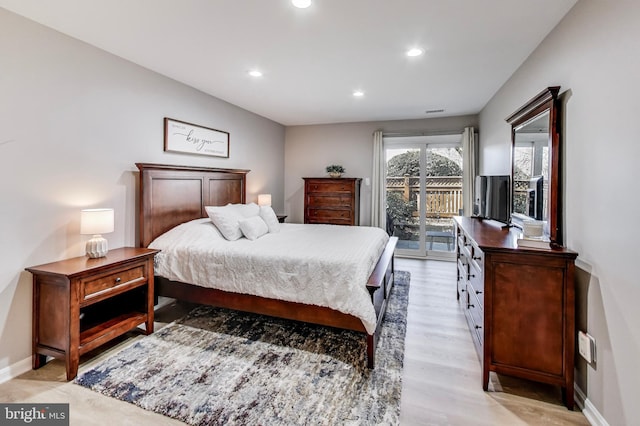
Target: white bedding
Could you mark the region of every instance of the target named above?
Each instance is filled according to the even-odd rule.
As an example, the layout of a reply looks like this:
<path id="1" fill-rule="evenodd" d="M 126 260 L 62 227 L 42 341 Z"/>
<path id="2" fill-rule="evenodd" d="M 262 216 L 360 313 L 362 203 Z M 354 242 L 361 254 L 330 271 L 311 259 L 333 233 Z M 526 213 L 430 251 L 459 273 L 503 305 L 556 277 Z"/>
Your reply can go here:
<path id="1" fill-rule="evenodd" d="M 227 291 L 333 308 L 338 311 L 355 316 L 361 319 L 368 333 L 374 333 L 376 325 L 376 316 L 365 284 L 388 240 L 388 236 L 382 229 L 370 227 L 299 224 L 282 224 L 280 232 L 267 234 L 253 241 L 244 238 L 234 241 L 224 239 L 208 217 L 181 224 L 154 240 L 148 247 L 162 250 L 156 257 L 155 273 L 168 279 Z"/>

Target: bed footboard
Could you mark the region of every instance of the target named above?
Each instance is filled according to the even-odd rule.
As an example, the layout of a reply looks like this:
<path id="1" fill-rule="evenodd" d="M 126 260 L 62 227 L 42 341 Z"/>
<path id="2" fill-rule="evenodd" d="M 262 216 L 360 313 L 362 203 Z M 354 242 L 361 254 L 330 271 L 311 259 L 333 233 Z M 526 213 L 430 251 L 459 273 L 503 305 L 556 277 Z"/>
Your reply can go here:
<path id="1" fill-rule="evenodd" d="M 368 368 L 374 368 L 375 364 L 375 349 L 378 341 L 382 323 L 387 307 L 389 296 L 394 283 L 394 252 L 398 239 L 397 237 L 391 237 L 388 242 L 377 264 L 368 281 L 367 285 L 376 313 L 377 321 L 375 333 L 367 335 L 367 364 Z"/>

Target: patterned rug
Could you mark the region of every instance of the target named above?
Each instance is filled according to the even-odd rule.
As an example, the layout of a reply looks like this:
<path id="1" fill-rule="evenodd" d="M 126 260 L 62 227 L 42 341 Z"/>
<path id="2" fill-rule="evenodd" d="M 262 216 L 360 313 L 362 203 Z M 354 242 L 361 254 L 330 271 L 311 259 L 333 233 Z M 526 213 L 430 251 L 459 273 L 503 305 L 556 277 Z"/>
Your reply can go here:
<path id="1" fill-rule="evenodd" d="M 74 382 L 103 394 L 182 421 L 192 425 L 290 425 L 399 424 L 401 383 L 410 273 L 396 270 L 396 278 L 376 352 L 376 369 L 366 369 L 366 343 L 364 334 L 204 306 L 196 308 L 186 316 L 139 340 L 80 375 Z"/>

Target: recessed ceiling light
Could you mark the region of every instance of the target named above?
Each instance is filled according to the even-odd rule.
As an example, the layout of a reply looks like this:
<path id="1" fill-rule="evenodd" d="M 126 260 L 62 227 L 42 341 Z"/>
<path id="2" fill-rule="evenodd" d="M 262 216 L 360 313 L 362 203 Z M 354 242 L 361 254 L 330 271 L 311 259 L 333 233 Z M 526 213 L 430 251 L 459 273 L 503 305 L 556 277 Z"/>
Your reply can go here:
<path id="1" fill-rule="evenodd" d="M 306 8 L 310 6 L 311 4 L 311 0 L 292 0 L 292 4 L 296 7 L 301 8 Z"/>
<path id="2" fill-rule="evenodd" d="M 354 91 L 353 94 L 354 97 L 362 97 L 364 96 L 364 92 L 362 91 L 356 90 L 358 91 Z"/>
<path id="3" fill-rule="evenodd" d="M 257 70 L 251 70 L 247 73 L 251 76 L 254 77 L 262 77 L 263 75 L 263 73 L 261 71 Z"/>
<path id="4" fill-rule="evenodd" d="M 420 48 L 411 48 L 413 49 L 409 49 L 406 53 L 406 55 L 410 57 L 414 57 L 422 55 L 424 52 L 424 50 Z"/>

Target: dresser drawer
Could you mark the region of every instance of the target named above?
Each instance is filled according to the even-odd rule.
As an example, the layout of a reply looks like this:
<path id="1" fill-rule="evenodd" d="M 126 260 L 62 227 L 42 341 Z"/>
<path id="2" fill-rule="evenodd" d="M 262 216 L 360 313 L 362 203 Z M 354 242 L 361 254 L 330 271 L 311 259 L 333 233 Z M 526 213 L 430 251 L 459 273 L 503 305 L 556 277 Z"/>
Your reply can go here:
<path id="1" fill-rule="evenodd" d="M 484 275 L 482 271 L 478 271 L 473 264 L 472 261 L 469 267 L 469 274 L 468 276 L 469 282 L 474 288 L 476 294 L 484 294 Z M 482 296 L 482 301 L 484 300 L 484 296 Z"/>
<path id="2" fill-rule="evenodd" d="M 482 363 L 484 340 L 483 322 L 478 323 L 478 312 L 483 312 L 472 305 L 473 296 L 467 293 L 466 291 L 460 299 L 465 304 L 464 315 L 469 328 L 476 351 Z"/>
<path id="3" fill-rule="evenodd" d="M 479 304 L 480 308 L 484 309 L 484 280 L 482 276 L 474 275 L 472 273 L 469 279 L 469 283 L 468 290 L 474 294 Z"/>
<path id="4" fill-rule="evenodd" d="M 336 210 L 328 209 L 320 209 L 308 208 L 308 214 L 309 220 L 315 220 L 313 219 L 324 220 L 343 220 L 351 223 L 352 217 L 350 210 L 346 210 L 334 209 Z"/>
<path id="5" fill-rule="evenodd" d="M 484 269 L 484 253 L 476 244 L 472 244 L 470 252 L 471 256 L 471 266 L 480 274 L 482 274 Z"/>
<path id="6" fill-rule="evenodd" d="M 353 193 L 353 184 L 350 182 L 337 182 L 333 181 L 329 182 L 321 182 L 311 181 L 307 183 L 307 192 L 314 192 L 325 193 L 338 192 Z"/>
<path id="7" fill-rule="evenodd" d="M 467 284 L 467 266 L 463 262 L 463 258 L 458 258 L 457 263 L 457 271 L 458 269 L 457 278 L 457 292 L 458 300 L 466 292 Z"/>
<path id="8" fill-rule="evenodd" d="M 470 260 L 472 255 L 472 245 L 470 241 L 463 236 L 459 236 L 458 239 L 458 248 L 461 254 L 462 255 L 466 257 Z"/>
<path id="9" fill-rule="evenodd" d="M 458 278 L 466 283 L 468 279 L 468 266 L 466 263 L 466 258 L 460 256 L 457 260 Z"/>
<path id="10" fill-rule="evenodd" d="M 325 207 L 339 207 L 350 206 L 352 203 L 352 199 L 349 194 L 343 195 L 336 194 L 334 195 L 325 194 L 327 195 L 314 194 L 316 193 L 307 195 L 307 206 L 310 207 L 322 206 Z"/>
<path id="11" fill-rule="evenodd" d="M 481 343 L 483 342 L 484 311 L 476 296 L 477 296 L 469 285 L 468 290 L 468 308 L 472 321 L 473 331 L 477 333 Z"/>
<path id="12" fill-rule="evenodd" d="M 125 287 L 144 282 L 146 280 L 145 273 L 145 268 L 143 263 L 135 266 L 123 267 L 122 269 L 96 277 L 92 277 L 82 281 L 80 288 L 81 294 L 81 300 L 89 300 L 108 293 L 116 288 Z"/>

